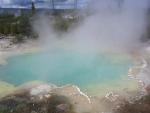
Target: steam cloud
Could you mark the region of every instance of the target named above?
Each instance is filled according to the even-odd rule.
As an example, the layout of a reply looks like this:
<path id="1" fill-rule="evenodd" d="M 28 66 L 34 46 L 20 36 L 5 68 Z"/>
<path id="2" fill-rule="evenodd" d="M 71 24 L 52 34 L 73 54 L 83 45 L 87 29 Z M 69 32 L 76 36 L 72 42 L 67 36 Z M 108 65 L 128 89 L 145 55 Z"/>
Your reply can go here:
<path id="1" fill-rule="evenodd" d="M 148 0 L 92 0 L 88 2 L 91 2 L 88 8 L 86 9 L 90 10 L 91 14 L 91 15 L 88 16 L 74 28 L 69 30 L 70 31 L 66 33 L 58 37 L 57 32 L 54 32 L 53 28 L 51 26 L 52 21 L 48 19 L 45 17 L 41 17 L 37 19 L 34 25 L 35 31 L 39 34 L 41 42 L 42 41 L 44 41 L 48 43 L 43 45 L 55 45 L 55 47 L 62 44 L 62 45 L 71 48 L 72 46 L 75 50 L 76 49 L 87 51 L 91 50 L 98 51 L 104 50 L 109 51 L 120 51 L 129 52 L 133 51 L 137 49 L 141 46 L 140 37 L 141 39 L 144 34 L 146 29 L 147 20 L 146 22 L 148 5 Z"/>

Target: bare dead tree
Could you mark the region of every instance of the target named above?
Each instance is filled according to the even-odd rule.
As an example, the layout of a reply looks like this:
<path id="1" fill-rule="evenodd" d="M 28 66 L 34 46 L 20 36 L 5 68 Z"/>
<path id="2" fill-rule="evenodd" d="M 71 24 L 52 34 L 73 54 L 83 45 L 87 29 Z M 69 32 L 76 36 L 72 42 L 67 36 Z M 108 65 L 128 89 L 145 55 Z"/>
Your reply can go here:
<path id="1" fill-rule="evenodd" d="M 74 0 L 74 9 L 77 9 L 78 7 L 78 0 Z"/>
<path id="2" fill-rule="evenodd" d="M 50 3 L 53 10 L 55 10 L 55 5 L 54 0 L 50 0 Z"/>

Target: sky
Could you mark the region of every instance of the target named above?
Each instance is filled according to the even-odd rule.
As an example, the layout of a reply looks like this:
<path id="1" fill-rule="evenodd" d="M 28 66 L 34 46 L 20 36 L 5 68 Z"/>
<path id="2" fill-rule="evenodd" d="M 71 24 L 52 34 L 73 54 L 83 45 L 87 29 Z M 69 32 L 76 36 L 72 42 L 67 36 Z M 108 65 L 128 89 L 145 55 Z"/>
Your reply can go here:
<path id="1" fill-rule="evenodd" d="M 30 8 L 31 6 L 31 1 L 34 1 L 35 3 L 36 8 L 50 8 L 51 4 L 50 6 L 50 0 L 0 0 L 0 7 L 5 8 L 15 8 L 19 7 Z M 59 1 L 57 2 L 56 3 L 56 8 L 70 8 L 74 6 L 74 4 L 73 6 L 74 0 L 56 0 L 54 1 Z M 78 0 L 78 7 L 84 7 L 86 4 L 87 0 Z M 60 1 L 64 1 L 63 2 L 59 2 Z"/>

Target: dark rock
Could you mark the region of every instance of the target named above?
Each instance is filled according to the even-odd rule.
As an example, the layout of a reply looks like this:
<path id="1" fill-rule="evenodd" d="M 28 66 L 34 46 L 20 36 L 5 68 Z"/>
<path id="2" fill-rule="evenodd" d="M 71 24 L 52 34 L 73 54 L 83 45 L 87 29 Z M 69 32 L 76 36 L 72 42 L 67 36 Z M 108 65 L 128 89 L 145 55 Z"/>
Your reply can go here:
<path id="1" fill-rule="evenodd" d="M 132 103 L 131 103 L 127 101 L 122 102 L 119 106 L 119 107 L 114 110 L 114 113 L 150 113 L 150 95 L 148 95 L 143 97 L 139 100 L 135 101 Z"/>
<path id="2" fill-rule="evenodd" d="M 48 104 L 48 113 L 75 113 L 71 110 L 73 110 L 73 107 L 70 103 L 68 99 L 64 96 L 57 96 L 55 95 L 49 99 Z"/>
<path id="3" fill-rule="evenodd" d="M 146 88 L 147 93 L 150 95 L 150 86 L 149 84 Z"/>
<path id="4" fill-rule="evenodd" d="M 37 99 L 39 95 L 36 96 L 32 98 L 31 97 L 28 91 L 24 92 L 23 92 L 16 94 L 9 95 L 1 99 L 0 100 L 0 113 L 75 113 L 72 105 L 68 98 L 64 96 L 55 94 L 49 94 L 52 95 L 46 98 L 38 99 Z M 33 99 L 34 98 L 36 99 Z"/>
<path id="5" fill-rule="evenodd" d="M 68 104 L 59 104 L 61 105 L 57 105 L 56 108 L 57 111 L 63 113 L 68 111 L 69 109 L 69 108 Z"/>

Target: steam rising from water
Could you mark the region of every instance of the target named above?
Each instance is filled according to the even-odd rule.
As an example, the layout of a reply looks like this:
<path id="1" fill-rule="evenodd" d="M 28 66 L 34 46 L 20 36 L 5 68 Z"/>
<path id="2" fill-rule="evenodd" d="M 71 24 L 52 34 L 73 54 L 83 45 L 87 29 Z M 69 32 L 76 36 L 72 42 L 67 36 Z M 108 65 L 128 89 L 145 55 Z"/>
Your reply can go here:
<path id="1" fill-rule="evenodd" d="M 76 26 L 69 29 L 69 31 L 63 34 L 59 35 L 58 34 L 52 27 L 53 21 L 45 16 L 41 16 L 37 18 L 33 25 L 35 30 L 39 35 L 40 39 L 40 44 L 46 46 L 46 48 L 52 49 L 52 50 L 57 48 L 66 49 L 71 49 L 71 51 L 79 51 L 83 53 L 84 52 L 91 54 L 95 56 L 100 52 L 110 52 L 133 53 L 138 51 L 142 48 L 143 44 L 142 45 L 141 40 L 146 32 L 147 24 L 147 13 L 149 6 L 149 0 L 91 0 L 87 9 L 87 10 L 90 14 L 86 16 L 84 20 L 80 22 L 78 22 Z"/>
<path id="2" fill-rule="evenodd" d="M 62 46 L 68 48 L 73 48 L 74 50 L 93 51 L 108 51 L 119 52 L 117 51 L 130 52 L 135 51 L 137 48 L 138 50 L 141 45 L 140 40 L 144 34 L 146 26 L 146 16 L 148 5 L 148 0 L 97 0 L 92 0 L 88 8 L 89 11 L 92 12 L 90 16 L 88 16 L 74 28 L 69 30 L 69 32 L 62 34 L 64 35 L 59 36 L 54 31 L 52 27 L 52 21 L 46 17 L 42 16 L 36 20 L 35 24 L 34 25 L 35 31 L 39 34 L 41 43 L 42 45 L 46 45 L 52 48 L 52 45 L 56 47 L 58 46 Z"/>
<path id="3" fill-rule="evenodd" d="M 71 49 L 71 51 L 78 51 L 88 53 L 90 53 L 87 55 L 81 57 L 87 57 L 92 60 L 86 63 L 86 59 L 79 57 L 80 59 L 76 66 L 74 67 L 78 69 L 78 64 L 91 70 L 90 63 L 96 63 L 92 61 L 95 59 L 99 52 L 121 52 L 125 53 L 128 52 L 137 51 L 142 45 L 140 41 L 146 29 L 146 17 L 148 5 L 148 0 L 92 0 L 88 8 L 91 14 L 85 17 L 84 21 L 80 22 L 74 27 L 67 32 L 61 35 L 56 32 L 52 27 L 53 21 L 48 17 L 41 15 L 33 22 L 33 26 L 34 30 L 38 33 L 39 37 L 39 43 L 44 47 L 52 54 L 57 54 L 53 51 L 49 51 L 50 50 L 60 49 L 67 50 Z M 37 57 L 37 61 L 34 57 L 35 61 L 31 59 L 24 67 L 27 67 L 27 65 L 32 73 L 33 69 L 36 76 L 39 74 L 45 78 L 48 78 L 45 76 L 56 76 L 52 74 L 48 75 L 49 69 L 53 69 L 56 67 L 60 67 L 62 68 L 71 66 L 62 65 L 58 66 L 51 60 L 49 60 L 49 64 L 50 62 L 54 68 L 45 68 L 48 61 L 47 62 L 48 58 L 53 58 L 58 57 L 49 55 L 45 57 L 41 56 Z M 96 111 L 100 106 L 96 100 L 94 107 L 96 106 Z M 10 69 L 15 70 L 14 65 L 10 65 Z M 24 66 L 24 62 L 23 65 L 17 64 L 17 68 Z M 68 56 L 65 62 L 64 60 L 64 64 L 66 63 L 69 57 Z M 59 60 L 56 58 L 61 64 L 61 59 Z M 62 72 L 60 71 L 56 69 L 60 74 Z M 83 63 L 79 61 L 85 60 Z M 26 68 L 23 68 L 25 71 L 26 73 Z M 72 54 L 71 57 L 76 55 Z M 94 55 L 91 57 L 89 54 Z M 42 60 L 39 63 L 38 60 Z M 76 61 L 72 63 L 76 64 Z M 87 79 L 91 79 L 88 77 L 87 75 Z M 44 68 L 42 71 L 41 67 Z M 93 66 L 97 68 L 96 65 Z M 93 77 L 94 77 L 94 75 L 90 75 Z M 28 65 L 31 63 L 32 65 Z M 27 68 L 27 72 L 29 71 Z M 28 78 L 27 76 L 24 77 Z M 63 52 L 65 51 L 60 51 Z M 22 75 L 22 70 L 21 73 Z M 78 76 L 80 75 L 75 75 Z M 101 75 L 104 76 L 106 75 Z"/>
<path id="4" fill-rule="evenodd" d="M 91 69 L 90 63 L 96 63 L 92 61 L 95 59 L 99 52 L 118 52 L 129 53 L 133 51 L 137 51 L 141 46 L 140 37 L 141 39 L 144 33 L 145 33 L 146 27 L 147 22 L 146 21 L 148 4 L 148 0 L 92 0 L 87 10 L 90 11 L 91 14 L 87 16 L 83 21 L 77 23 L 76 27 L 71 27 L 68 32 L 62 34 L 58 34 L 52 27 L 53 22 L 54 21 L 43 15 L 38 16 L 38 18 L 33 22 L 33 26 L 34 30 L 38 33 L 39 37 L 39 43 L 49 51 L 53 55 L 56 52 L 49 50 L 55 50 L 55 49 L 77 51 L 88 53 L 87 55 L 81 57 L 88 57 L 93 60 L 86 63 L 79 62 L 85 58 L 80 58 L 80 60 L 77 60 L 78 64 L 74 67 L 78 69 L 77 66 L 80 65 Z M 44 57 L 45 58 L 43 61 L 43 57 L 40 56 L 33 62 L 34 66 L 30 65 L 31 72 L 34 70 L 37 76 L 40 70 L 40 77 L 48 78 L 45 76 L 53 76 L 53 72 L 51 75 L 47 75 L 49 68 L 46 68 L 42 70 L 39 69 L 39 64 L 43 68 L 47 62 L 50 55 L 48 57 Z M 55 67 L 55 61 L 53 64 L 52 60 L 48 61 L 52 64 L 53 70 Z M 61 64 L 62 69 L 66 66 Z M 88 55 L 90 54 L 93 55 L 92 57 Z M 76 55 L 72 54 L 71 57 Z M 56 71 L 60 71 L 57 68 Z M 25 65 L 27 68 L 28 64 L 27 62 L 27 66 Z M 38 60 L 41 60 L 39 63 Z M 56 56 L 54 55 L 54 59 Z M 29 59 L 29 63 L 31 63 L 30 61 Z M 64 60 L 64 64 L 66 63 Z M 18 70 L 18 64 L 17 67 Z M 63 52 L 65 51 L 60 51 Z M 75 63 L 76 65 L 76 60 Z M 80 75 L 75 75 L 78 76 Z M 93 76 L 95 75 L 90 75 Z M 86 58 L 85 61 L 86 62 Z"/>

